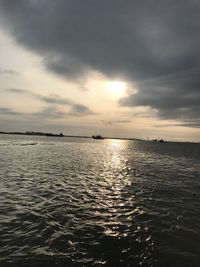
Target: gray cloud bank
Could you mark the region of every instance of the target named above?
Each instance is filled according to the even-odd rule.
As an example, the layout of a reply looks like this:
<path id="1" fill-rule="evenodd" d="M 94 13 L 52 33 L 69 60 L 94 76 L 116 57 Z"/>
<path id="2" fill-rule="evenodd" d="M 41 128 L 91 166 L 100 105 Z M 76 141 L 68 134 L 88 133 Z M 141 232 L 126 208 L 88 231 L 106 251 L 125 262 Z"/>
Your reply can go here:
<path id="1" fill-rule="evenodd" d="M 45 103 L 49 106 L 42 111 L 37 113 L 31 114 L 34 115 L 52 118 L 53 117 L 59 118 L 64 117 L 67 115 L 74 116 L 89 115 L 94 114 L 94 112 L 84 105 L 76 103 L 69 99 L 61 97 L 58 95 L 52 95 L 46 96 L 34 93 L 34 92 L 18 88 L 10 88 L 4 90 L 11 93 L 22 95 L 21 94 L 27 95 L 32 98 L 36 99 Z M 2 114 L 12 115 L 16 115 L 18 114 L 9 109 L 5 108 L 0 109 L 0 113 L 2 109 Z M 58 106 L 69 107 L 70 111 L 69 112 L 59 111 L 58 110 Z"/>
<path id="2" fill-rule="evenodd" d="M 19 43 L 31 50 L 43 56 L 43 61 L 47 69 L 67 78 L 76 79 L 85 75 L 91 70 L 97 70 L 112 78 L 118 78 L 126 79 L 138 88 L 138 92 L 120 100 L 121 106 L 147 106 L 157 110 L 160 118 L 169 119 L 175 119 L 185 122 L 192 121 L 192 125 L 199 125 L 200 110 L 199 106 L 200 100 L 200 51 L 199 47 L 200 39 L 199 31 L 200 27 L 200 2 L 195 0 L 161 0 L 157 1 L 153 0 L 136 1 L 132 0 L 121 1 L 115 0 L 86 0 L 82 1 L 68 0 L 20 0 L 16 1 L 0 0 L 0 9 L 1 21 L 6 29 L 11 32 Z M 78 106 L 73 108 L 80 110 Z"/>
<path id="3" fill-rule="evenodd" d="M 19 112 L 17 112 L 9 108 L 1 107 L 0 108 L 0 114 L 3 115 L 21 115 L 21 113 Z"/>
<path id="4" fill-rule="evenodd" d="M 19 72 L 13 71 L 15 70 L 7 69 L 0 67 L 0 75 L 4 74 L 3 75 L 5 74 L 8 75 L 19 75 Z"/>

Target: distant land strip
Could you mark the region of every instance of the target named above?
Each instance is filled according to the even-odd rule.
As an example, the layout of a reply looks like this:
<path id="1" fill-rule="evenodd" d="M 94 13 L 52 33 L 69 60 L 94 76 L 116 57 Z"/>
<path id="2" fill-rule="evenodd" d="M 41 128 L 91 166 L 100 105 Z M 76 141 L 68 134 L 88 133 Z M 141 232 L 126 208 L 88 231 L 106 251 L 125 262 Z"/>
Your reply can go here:
<path id="1" fill-rule="evenodd" d="M 35 136 L 39 136 L 56 137 L 65 137 L 82 138 L 94 138 L 91 136 L 73 135 L 65 135 L 62 133 L 57 134 L 49 132 L 36 132 L 32 131 L 18 132 L 10 132 L 0 131 L 0 134 L 4 134 L 19 135 Z M 166 143 L 164 142 L 177 143 L 175 142 L 182 143 L 198 143 L 200 142 L 188 141 L 184 141 L 166 140 L 168 141 L 161 139 L 151 139 L 153 140 L 146 139 L 134 138 L 116 137 L 105 137 L 104 135 L 103 139 L 107 139 L 122 140 L 145 141 L 162 142 Z"/>
<path id="2" fill-rule="evenodd" d="M 32 131 L 20 132 L 10 132 L 0 131 L 0 134 L 4 134 L 21 135 L 37 136 L 41 136 L 56 137 L 66 137 L 83 138 L 94 138 L 91 136 L 74 135 L 65 135 L 62 133 L 57 134 L 48 132 L 36 132 Z M 134 140 L 143 141 L 145 140 L 135 138 L 131 138 L 115 137 L 104 137 L 104 139 L 109 139 L 126 140 Z"/>

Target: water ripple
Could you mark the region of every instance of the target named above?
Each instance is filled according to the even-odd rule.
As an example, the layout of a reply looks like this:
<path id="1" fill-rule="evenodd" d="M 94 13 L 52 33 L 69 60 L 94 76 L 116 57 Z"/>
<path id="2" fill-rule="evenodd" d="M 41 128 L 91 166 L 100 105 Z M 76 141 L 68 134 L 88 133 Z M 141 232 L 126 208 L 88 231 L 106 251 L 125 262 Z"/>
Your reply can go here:
<path id="1" fill-rule="evenodd" d="M 187 144 L 183 151 L 179 151 L 182 144 L 153 144 L 149 142 L 111 141 L 105 140 L 101 142 L 86 140 L 63 139 L 50 142 L 48 138 L 28 140 L 14 138 L 2 141 L 0 147 L 0 217 L 0 260 L 3 266 L 198 266 L 199 258 L 198 244 L 200 240 L 199 223 L 200 225 L 199 198 L 200 183 L 199 176 L 199 154 L 191 151 L 193 147 Z"/>

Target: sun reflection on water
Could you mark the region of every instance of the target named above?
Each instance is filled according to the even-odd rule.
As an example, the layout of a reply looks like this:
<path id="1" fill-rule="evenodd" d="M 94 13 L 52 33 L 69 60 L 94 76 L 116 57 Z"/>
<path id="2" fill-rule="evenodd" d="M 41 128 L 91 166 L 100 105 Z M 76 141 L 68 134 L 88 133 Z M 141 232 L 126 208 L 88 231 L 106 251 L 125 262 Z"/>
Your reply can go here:
<path id="1" fill-rule="evenodd" d="M 112 139 L 113 140 L 109 140 L 108 146 L 109 146 L 108 148 L 110 152 L 110 162 L 113 168 L 119 168 L 123 169 L 124 168 L 124 164 L 126 161 L 125 148 L 126 150 L 127 145 L 127 141 L 118 140 Z"/>
<path id="2" fill-rule="evenodd" d="M 135 193 L 134 184 L 137 188 L 137 181 L 132 170 L 134 168 L 133 161 L 130 167 L 130 160 L 134 147 L 134 143 L 129 141 L 112 139 L 114 140 L 105 140 L 105 167 L 106 169 L 104 179 L 105 185 L 101 192 L 99 207 L 103 207 L 103 213 L 98 215 L 103 217 L 100 224 L 101 225 L 103 233 L 106 239 L 110 240 L 110 242 L 116 243 L 119 245 L 119 253 L 122 259 L 126 254 L 131 260 L 131 255 L 137 254 L 138 260 L 141 266 L 151 263 L 152 257 L 152 252 L 154 245 L 150 230 L 143 221 L 143 217 L 147 216 L 142 206 Z M 132 150 L 128 149 L 131 144 Z M 122 246 L 123 251 L 120 250 Z"/>

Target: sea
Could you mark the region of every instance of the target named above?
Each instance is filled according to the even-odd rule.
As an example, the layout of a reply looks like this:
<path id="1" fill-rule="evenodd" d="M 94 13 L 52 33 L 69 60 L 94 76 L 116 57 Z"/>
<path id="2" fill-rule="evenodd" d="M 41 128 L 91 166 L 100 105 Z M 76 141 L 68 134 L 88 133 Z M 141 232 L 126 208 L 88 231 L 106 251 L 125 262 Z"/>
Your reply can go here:
<path id="1" fill-rule="evenodd" d="M 0 139 L 0 267 L 19 267 L 23 266 L 38 267 L 42 266 L 91 267 L 166 266 L 200 266 L 200 144 L 169 142 L 163 143 L 147 141 L 119 140 L 106 139 L 100 140 L 77 138 L 34 136 L 6 135 L 1 134 Z"/>

